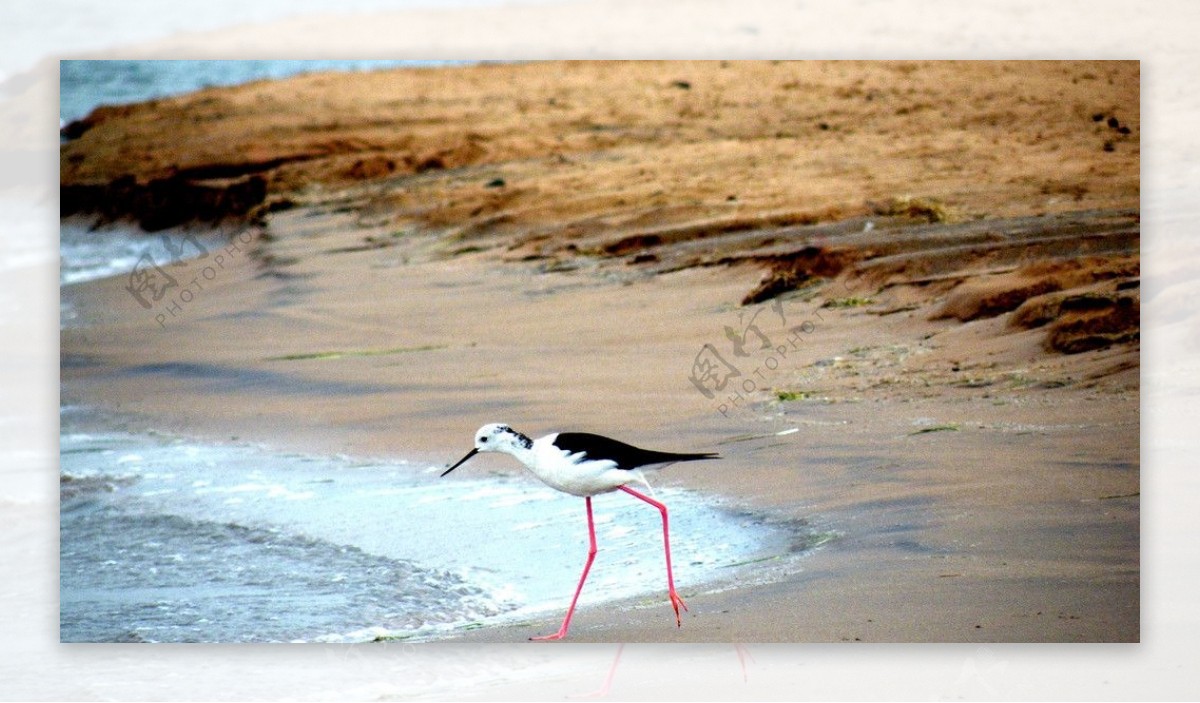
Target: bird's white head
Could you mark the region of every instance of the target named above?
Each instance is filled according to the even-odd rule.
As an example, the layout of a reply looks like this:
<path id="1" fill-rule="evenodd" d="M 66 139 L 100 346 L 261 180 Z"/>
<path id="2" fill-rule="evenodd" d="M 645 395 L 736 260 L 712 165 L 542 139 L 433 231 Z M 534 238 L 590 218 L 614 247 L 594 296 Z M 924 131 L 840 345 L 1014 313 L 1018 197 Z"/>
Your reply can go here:
<path id="1" fill-rule="evenodd" d="M 481 452 L 487 451 L 512 453 L 514 450 L 531 448 L 532 440 L 523 434 L 502 423 L 491 423 L 481 427 L 475 434 L 475 449 Z"/>
<path id="2" fill-rule="evenodd" d="M 479 428 L 475 435 L 475 446 L 468 454 L 440 475 L 444 476 L 452 471 L 480 452 L 502 452 L 516 455 L 521 451 L 530 449 L 533 443 L 531 439 L 503 423 L 490 423 Z"/>

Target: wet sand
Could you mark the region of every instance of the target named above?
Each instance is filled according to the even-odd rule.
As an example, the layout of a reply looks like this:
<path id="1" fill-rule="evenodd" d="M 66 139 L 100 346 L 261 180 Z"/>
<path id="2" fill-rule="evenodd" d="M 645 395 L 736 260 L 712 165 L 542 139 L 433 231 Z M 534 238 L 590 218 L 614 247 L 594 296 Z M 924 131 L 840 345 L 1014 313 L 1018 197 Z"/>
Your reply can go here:
<path id="1" fill-rule="evenodd" d="M 682 594 L 691 609 L 677 630 L 665 597 L 591 609 L 585 591 L 572 642 L 1137 641 L 1139 637 L 1139 531 L 1138 146 L 1119 126 L 1138 125 L 1137 64 L 1093 64 L 687 64 L 486 66 L 435 85 L 427 71 L 335 78 L 318 76 L 199 94 L 114 116 L 63 147 L 63 181 L 105 188 L 124 175 L 142 184 L 191 168 L 185 182 L 218 189 L 228 179 L 264 178 L 266 199 L 226 248 L 167 270 L 179 284 L 146 309 L 128 292 L 126 276 L 63 289 L 81 324 L 62 332 L 62 403 L 103 407 L 119 427 L 261 442 L 284 449 L 449 462 L 462 455 L 476 426 L 500 419 L 534 435 L 566 428 L 600 432 L 661 449 L 721 451 L 721 463 L 671 466 L 653 480 L 717 494 L 831 535 L 789 574 L 763 563 L 735 588 Z M 146 147 L 165 163 L 127 158 L 158 138 L 151 116 L 166 113 L 221 140 L 183 139 L 175 155 Z M 340 107 L 371 95 L 386 103 L 380 80 L 410 97 L 395 107 L 414 126 L 400 131 L 364 106 L 351 115 Z M 556 620 L 464 632 L 461 641 L 512 642 L 556 628 Z M 267 124 L 253 106 L 306 96 L 296 125 Z M 471 470 L 519 472 L 505 457 L 483 457 Z M 103 151 L 115 133 L 127 138 L 124 163 Z M 1008 75 L 1025 91 L 999 90 Z"/>

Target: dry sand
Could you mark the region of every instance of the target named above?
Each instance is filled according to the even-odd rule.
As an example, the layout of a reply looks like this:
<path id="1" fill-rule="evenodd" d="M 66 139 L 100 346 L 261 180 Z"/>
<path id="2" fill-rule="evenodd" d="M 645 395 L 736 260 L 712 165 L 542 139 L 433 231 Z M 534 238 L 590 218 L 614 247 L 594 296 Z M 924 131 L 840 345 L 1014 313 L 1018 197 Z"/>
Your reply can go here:
<path id="1" fill-rule="evenodd" d="M 719 449 L 721 463 L 671 466 L 656 481 L 711 492 L 832 537 L 791 573 L 751 566 L 741 586 L 683 594 L 691 609 L 677 630 L 665 599 L 580 609 L 570 640 L 616 642 L 1137 641 L 1139 637 L 1139 83 L 1137 63 L 667 63 L 501 65 L 346 76 L 317 75 L 202 93 L 97 115 L 62 151 L 63 207 L 105 201 L 105 217 L 165 226 L 222 216 L 233 231 L 230 247 L 168 270 L 180 284 L 146 310 L 114 279 L 64 289 L 85 324 L 62 331 L 62 401 L 104 407 L 118 425 L 314 451 L 449 461 L 461 455 L 477 425 L 501 419 L 534 435 L 563 428 L 597 431 L 661 449 Z M 465 632 L 462 641 L 511 642 L 556 627 L 549 621 Z M 221 193 L 255 193 L 263 199 L 221 211 Z M 487 457 L 474 470 L 517 471 L 504 457 Z M 705 358 L 723 375 L 696 374 Z"/>

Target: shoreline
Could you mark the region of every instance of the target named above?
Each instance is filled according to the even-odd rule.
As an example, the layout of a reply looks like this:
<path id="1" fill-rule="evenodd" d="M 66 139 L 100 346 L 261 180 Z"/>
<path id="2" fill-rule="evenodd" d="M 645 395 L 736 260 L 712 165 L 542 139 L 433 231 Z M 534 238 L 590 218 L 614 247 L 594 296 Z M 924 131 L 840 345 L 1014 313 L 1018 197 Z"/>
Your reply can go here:
<path id="1" fill-rule="evenodd" d="M 1004 61 L 995 66 L 843 63 L 813 91 L 832 114 L 874 120 L 875 130 L 820 129 L 768 139 L 734 137 L 741 123 L 700 100 L 706 86 L 742 96 L 739 80 L 781 69 L 768 64 L 643 64 L 640 86 L 655 98 L 629 105 L 682 123 L 650 140 L 636 130 L 596 129 L 611 93 L 584 90 L 596 67 L 553 63 L 565 83 L 548 82 L 534 67 L 488 67 L 514 81 L 458 106 L 450 125 L 472 125 L 479 105 L 525 90 L 547 98 L 526 108 L 562 131 L 562 143 L 519 140 L 520 122 L 504 123 L 442 155 L 442 168 L 373 170 L 340 151 L 327 172 L 285 170 L 268 176 L 268 191 L 291 201 L 264 214 L 246 245 L 178 266 L 178 287 L 161 307 L 140 307 L 119 277 L 64 288 L 82 325 L 61 330 L 61 402 L 107 407 L 129 425 L 216 439 L 238 438 L 327 455 L 406 456 L 437 462 L 455 460 L 480 424 L 502 420 L 532 436 L 565 429 L 592 431 L 667 450 L 720 450 L 720 469 L 675 465 L 657 482 L 726 497 L 840 534 L 777 581 L 685 597 L 691 610 L 681 629 L 662 627 L 664 603 L 625 602 L 601 611 L 582 598 L 570 642 L 992 642 L 1139 641 L 1140 478 L 1139 215 L 1136 137 L 1102 150 L 1109 126 L 1075 103 L 1064 118 L 1041 98 L 992 107 L 1005 115 L 1066 121 L 1027 144 L 987 122 L 988 105 L 970 72 L 1022 65 Z M 965 114 L 943 118 L 964 143 L 959 168 L 921 131 L 928 109 L 898 111 L 896 90 L 870 93 L 855 78 L 934 91 L 933 72 L 965 72 L 946 85 L 973 93 Z M 319 76 L 166 101 L 183 113 L 280 98 L 299 87 L 345 101 L 368 94 L 377 77 L 331 83 Z M 528 625 L 462 632 L 461 642 L 524 642 Z M 66 162 L 84 152 L 97 129 L 144 129 L 140 107 L 128 123 L 113 119 L 63 148 Z M 1095 72 L 1069 63 L 1037 66 L 1029 90 L 1054 85 L 1058 71 Z M 862 164 L 881 162 L 881 134 L 895 142 L 885 154 L 912 170 L 876 174 Z M 1051 154 L 1072 176 L 1049 182 L 1042 169 Z M 562 109 L 592 115 L 592 122 L 561 128 Z M 1136 125 L 1136 101 L 1103 108 Z M 232 109 L 228 129 L 263 126 Z M 463 69 L 451 96 L 484 73 Z M 789 67 L 815 83 L 821 64 Z M 481 459 L 476 471 L 521 469 Z M 663 77 L 687 69 L 686 90 Z M 661 181 L 676 184 L 669 197 L 652 192 Z M 437 152 L 435 137 L 410 149 Z"/>
<path id="2" fill-rule="evenodd" d="M 1080 599 L 1098 595 L 1087 573 L 1078 573 L 1078 565 L 1058 573 L 1050 590 L 1039 588 L 1041 599 L 1023 612 L 995 608 L 996 601 L 958 602 L 954 619 L 937 619 L 947 604 L 936 596 L 923 607 L 895 592 L 962 580 L 971 582 L 955 598 L 968 599 L 982 592 L 994 599 L 1002 595 L 994 590 L 1013 588 L 1007 562 L 965 566 L 975 558 L 955 548 L 921 546 L 904 538 L 912 535 L 933 536 L 929 522 L 916 516 L 933 505 L 931 497 L 873 498 L 866 503 L 892 502 L 896 505 L 860 513 L 861 503 L 831 498 L 828 486 L 797 505 L 795 495 L 782 503 L 761 470 L 748 481 L 750 489 L 710 475 L 691 476 L 682 481 L 664 473 L 655 485 L 681 485 L 707 492 L 770 520 L 795 520 L 808 536 L 824 534 L 828 539 L 802 553 L 776 556 L 763 563 L 744 566 L 742 575 L 715 578 L 680 589 L 689 607 L 681 629 L 674 628 L 665 596 L 653 589 L 643 596 L 596 603 L 586 588 L 568 641 L 599 643 L 719 643 L 936 642 L 1137 641 L 1137 610 L 1108 612 L 1096 621 L 1097 611 L 1081 616 Z M 544 616 L 499 617 L 499 623 L 407 638 L 384 637 L 383 642 L 514 643 L 556 628 L 562 614 L 552 610 Z M 1137 492 L 1098 495 L 1085 502 L 1110 502 L 1105 512 L 1133 510 L 1128 519 L 1136 519 Z M 929 560 L 918 570 L 891 570 L 925 551 Z M 606 560 L 621 557 L 601 544 L 594 572 L 602 572 Z M 524 474 L 520 467 L 496 467 L 505 475 Z M 287 445 L 267 444 L 269 451 L 287 451 Z M 903 553 L 899 561 L 887 554 L 892 549 Z M 796 611 L 794 619 L 780 614 L 790 608 Z M 986 584 L 989 578 L 999 579 L 1000 586 Z M 1028 553 L 1023 558 L 1035 562 L 1039 557 Z M 1073 520 L 1068 531 L 1082 529 Z M 1084 433 L 1095 443 L 1095 430 Z M 560 527 L 569 533 L 571 522 Z M 794 573 L 779 570 L 796 566 Z M 579 535 L 567 535 L 567 543 Z"/>
<path id="3" fill-rule="evenodd" d="M 1137 602 L 1136 548 L 1121 547 L 1121 532 L 1103 534 L 1093 550 L 1083 550 L 1069 535 L 1099 529 L 1119 514 L 1118 524 L 1137 526 L 1137 366 L 1102 377 L 1100 391 L 1056 380 L 1052 366 L 995 387 L 948 386 L 931 395 L 890 401 L 836 392 L 790 402 L 763 400 L 726 418 L 693 388 L 674 419 L 644 402 L 646 388 L 667 379 L 677 388 L 686 386 L 687 356 L 673 374 L 641 373 L 628 393 L 613 393 L 609 375 L 587 379 L 591 394 L 615 401 L 619 409 L 558 405 L 561 425 L 620 434 L 613 412 L 656 431 L 625 436 L 652 446 L 712 448 L 727 456 L 718 472 L 677 464 L 659 475 L 654 482 L 713 493 L 845 534 L 800 561 L 802 570 L 764 586 L 685 596 L 691 609 L 682 629 L 663 626 L 664 603 L 639 599 L 593 609 L 585 593 L 569 640 L 583 642 L 1136 641 L 1138 616 L 1117 604 Z M 194 310 L 194 322 L 156 331 L 176 343 L 145 348 L 129 344 L 131 329 L 150 335 L 154 321 L 64 332 L 64 353 L 70 354 L 76 335 L 87 336 L 91 363 L 64 369 L 63 400 L 91 398 L 108 403 L 134 428 L 157 427 L 215 439 L 264 440 L 271 446 L 331 454 L 408 457 L 436 463 L 453 461 L 477 424 L 501 417 L 534 433 L 556 429 L 537 419 L 561 385 L 530 392 L 524 381 L 497 386 L 489 379 L 474 392 L 440 391 L 432 384 L 397 408 L 358 395 L 367 378 L 446 378 L 461 354 L 496 354 L 486 339 L 418 352 L 267 362 L 296 350 L 266 341 L 290 337 L 311 351 L 338 348 L 331 337 L 285 319 L 255 336 L 260 350 L 247 356 L 246 339 L 228 339 L 217 349 L 201 322 L 244 308 L 243 297 L 258 287 L 288 286 L 291 280 L 258 277 L 249 263 L 227 284 L 237 295 L 217 289 Z M 702 270 L 658 277 L 640 285 L 670 300 L 682 295 L 703 311 L 701 330 L 718 329 L 731 313 L 695 298 L 702 289 L 716 302 L 742 286 L 744 275 Z M 457 274 L 485 289 L 469 300 L 450 303 L 464 323 L 483 300 L 510 300 L 537 278 L 482 262 Z M 568 273 L 535 297 L 560 312 L 585 303 L 610 304 L 630 287 L 622 283 L 580 284 Z M 811 334 L 818 358 L 835 359 L 874 322 L 861 313 L 825 311 L 826 323 Z M 524 642 L 532 629 L 556 625 L 556 613 L 549 618 L 460 633 L 437 641 Z M 433 265 L 428 276 L 405 277 L 409 284 L 431 293 L 444 287 L 444 266 Z M 93 306 L 124 295 L 115 279 L 88 285 Z M 1092 354 L 1099 368 L 1119 368 L 1130 352 L 1118 348 Z M 1092 459 L 1046 473 L 1065 445 Z M 986 469 L 987 460 L 1011 467 L 1033 463 L 1017 475 L 1001 478 Z M 826 366 L 793 369 L 801 378 L 857 360 L 847 356 Z M 179 350 L 199 347 L 197 339 L 209 340 L 201 361 L 180 359 Z M 476 471 L 524 472 L 505 462 L 484 460 Z M 1113 559 L 1134 558 L 1125 572 L 1105 575 Z M 982 510 L 979 527 L 959 524 L 958 516 Z M 569 347 L 548 366 L 571 371 Z M 968 487 L 998 485 L 1004 490 L 991 499 Z M 992 556 L 963 547 L 982 538 Z M 979 464 L 965 473 L 955 464 L 965 456 Z M 373 389 L 398 400 L 415 392 Z M 1046 557 L 1036 542 L 1057 535 Z M 295 393 L 304 399 L 307 415 L 296 415 Z M 1024 482 L 1054 478 L 1030 493 Z M 922 604 L 911 602 L 917 592 L 937 595 Z M 1105 601 L 1078 609 L 1084 595 Z M 951 335 L 962 328 L 956 323 L 938 323 Z M 1080 428 L 1079 407 L 1094 416 Z M 520 403 L 501 402 L 521 387 Z M 946 602 L 955 603 L 955 617 L 945 619 Z M 145 351 L 167 350 L 167 362 Z M 509 292 L 487 290 L 484 280 Z"/>

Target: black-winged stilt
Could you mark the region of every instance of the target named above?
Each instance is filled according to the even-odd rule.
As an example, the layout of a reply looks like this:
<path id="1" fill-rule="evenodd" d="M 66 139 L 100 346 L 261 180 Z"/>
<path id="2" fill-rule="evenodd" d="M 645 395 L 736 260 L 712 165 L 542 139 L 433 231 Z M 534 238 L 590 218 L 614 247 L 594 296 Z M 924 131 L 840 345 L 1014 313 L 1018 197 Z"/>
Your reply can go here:
<path id="1" fill-rule="evenodd" d="M 687 608 L 675 589 L 671 564 L 667 509 L 665 505 L 628 487 L 627 482 L 638 481 L 650 488 L 639 468 L 685 461 L 718 458 L 717 453 L 673 453 L 642 449 L 601 435 L 571 432 L 553 433 L 534 440 L 504 424 L 494 423 L 482 426 L 475 435 L 475 447 L 440 476 L 446 475 L 480 452 L 503 452 L 515 457 L 543 482 L 555 489 L 585 498 L 589 537 L 589 553 L 575 593 L 560 629 L 554 634 L 530 639 L 535 640 L 558 640 L 566 635 L 581 591 L 597 552 L 591 497 L 596 494 L 621 490 L 657 508 L 662 518 L 669 596 L 676 615 L 677 626 L 681 626 L 680 607 Z"/>

